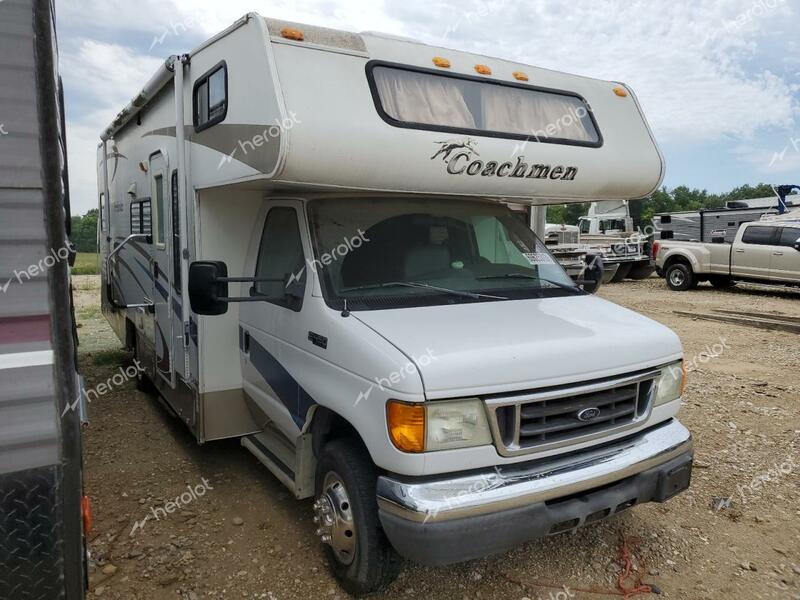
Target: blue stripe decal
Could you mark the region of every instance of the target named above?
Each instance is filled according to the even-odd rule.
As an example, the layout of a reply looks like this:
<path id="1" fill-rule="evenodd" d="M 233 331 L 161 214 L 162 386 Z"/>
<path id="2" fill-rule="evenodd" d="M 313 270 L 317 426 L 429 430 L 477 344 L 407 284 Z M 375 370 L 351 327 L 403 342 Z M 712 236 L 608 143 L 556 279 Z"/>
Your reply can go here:
<path id="1" fill-rule="evenodd" d="M 249 354 L 250 361 L 259 373 L 269 385 L 288 410 L 298 427 L 302 428 L 305 423 L 307 414 L 310 408 L 316 404 L 312 397 L 308 394 L 284 367 L 261 345 L 251 336 Z"/>

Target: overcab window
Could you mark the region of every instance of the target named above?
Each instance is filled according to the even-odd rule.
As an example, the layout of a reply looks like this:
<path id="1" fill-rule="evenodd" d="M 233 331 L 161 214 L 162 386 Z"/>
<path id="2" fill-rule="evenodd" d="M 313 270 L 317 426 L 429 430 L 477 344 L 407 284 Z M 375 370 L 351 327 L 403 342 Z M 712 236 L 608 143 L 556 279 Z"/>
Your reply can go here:
<path id="1" fill-rule="evenodd" d="M 457 132 L 496 137 L 597 147 L 603 144 L 590 109 L 580 96 L 568 92 L 538 88 L 531 86 L 482 80 L 466 76 L 446 75 L 429 71 L 374 64 L 368 69 L 372 89 L 378 111 L 385 120 L 395 126 Z"/>

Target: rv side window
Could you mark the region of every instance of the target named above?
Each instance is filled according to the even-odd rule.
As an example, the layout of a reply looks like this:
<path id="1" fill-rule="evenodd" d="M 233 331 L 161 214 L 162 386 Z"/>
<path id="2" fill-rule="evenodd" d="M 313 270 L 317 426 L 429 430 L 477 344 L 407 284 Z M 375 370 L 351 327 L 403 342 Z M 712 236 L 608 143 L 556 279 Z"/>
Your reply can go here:
<path id="1" fill-rule="evenodd" d="M 197 80 L 194 85 L 193 102 L 193 110 L 195 131 L 201 131 L 222 121 L 226 116 L 228 104 L 228 92 L 227 69 L 226 65 L 223 61 Z"/>
<path id="2" fill-rule="evenodd" d="M 775 238 L 776 228 L 772 227 L 758 226 L 750 226 L 745 231 L 743 235 L 742 242 L 747 244 L 762 245 L 773 245 L 775 242 Z"/>
<path id="3" fill-rule="evenodd" d="M 163 183 L 163 175 L 159 174 L 154 176 L 155 196 L 156 224 L 155 241 L 156 244 L 165 244 L 165 234 L 166 214 L 164 198 Z"/>
<path id="4" fill-rule="evenodd" d="M 584 100 L 576 94 L 519 84 L 501 83 L 472 77 L 432 72 L 428 70 L 405 67 L 401 68 L 374 63 L 368 72 L 376 107 L 383 119 L 395 126 L 467 133 L 497 137 L 597 147 L 603 144 L 590 109 Z"/>
<path id="5" fill-rule="evenodd" d="M 152 235 L 152 226 L 151 203 L 150 199 L 133 201 L 130 206 L 130 234 L 139 234 Z"/>
<path id="6" fill-rule="evenodd" d="M 260 244 L 255 277 L 266 281 L 257 282 L 254 287 L 256 294 L 265 296 L 268 301 L 275 304 L 288 307 L 287 288 L 290 283 L 298 282 L 304 291 L 306 279 L 306 268 L 296 211 L 287 207 L 271 208 L 267 216 Z M 301 307 L 292 307 L 299 312 Z"/>

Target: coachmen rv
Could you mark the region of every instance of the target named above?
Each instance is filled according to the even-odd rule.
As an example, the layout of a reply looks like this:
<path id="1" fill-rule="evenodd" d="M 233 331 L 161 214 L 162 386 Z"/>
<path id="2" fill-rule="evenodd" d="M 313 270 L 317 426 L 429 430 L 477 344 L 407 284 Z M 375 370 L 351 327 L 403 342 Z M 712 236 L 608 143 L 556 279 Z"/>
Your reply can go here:
<path id="1" fill-rule="evenodd" d="M 661 325 L 596 297 L 571 281 L 533 230 L 544 230 L 543 204 L 646 197 L 661 181 L 664 163 L 633 92 L 623 84 L 592 79 L 371 33 L 360 34 L 281 22 L 250 13 L 188 55 L 172 56 L 101 135 L 98 168 L 103 263 L 103 310 L 120 338 L 149 369 L 140 384 L 152 387 L 201 443 L 234 436 L 299 498 L 315 498 L 313 518 L 333 571 L 350 593 L 363 594 L 390 582 L 401 556 L 429 564 L 451 563 L 499 552 L 534 538 L 565 531 L 644 502 L 665 501 L 690 485 L 692 436 L 676 419 L 683 385 L 682 349 L 677 335 Z M 535 206 L 528 224 L 510 212 L 508 202 Z"/>
<path id="2" fill-rule="evenodd" d="M 92 518 L 88 500 L 83 494 L 81 426 L 86 420 L 86 396 L 76 369 L 77 330 L 74 321 L 69 267 L 75 256 L 69 241 L 70 211 L 63 92 L 59 75 L 54 0 L 17 0 L 0 2 L 0 112 L 3 132 L 0 136 L 0 598 L 4 600 L 82 600 L 85 596 L 88 556 L 85 545 Z"/>

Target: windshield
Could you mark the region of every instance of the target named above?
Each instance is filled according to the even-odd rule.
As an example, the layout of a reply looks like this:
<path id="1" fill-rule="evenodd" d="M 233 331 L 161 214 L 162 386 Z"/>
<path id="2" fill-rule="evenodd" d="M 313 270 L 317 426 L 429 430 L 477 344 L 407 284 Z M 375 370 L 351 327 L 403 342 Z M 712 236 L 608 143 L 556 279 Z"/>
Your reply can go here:
<path id="1" fill-rule="evenodd" d="M 580 224 L 580 233 L 585 234 L 589 234 L 590 232 L 591 225 L 591 221 L 588 219 L 581 218 L 579 222 Z"/>
<path id="2" fill-rule="evenodd" d="M 472 302 L 483 302 L 582 294 L 540 240 L 507 207 L 493 202 L 418 198 L 366 198 L 348 199 L 334 198 L 310 201 L 308 210 L 315 255 L 312 266 L 320 273 L 326 303 L 337 309 L 360 310 Z"/>

